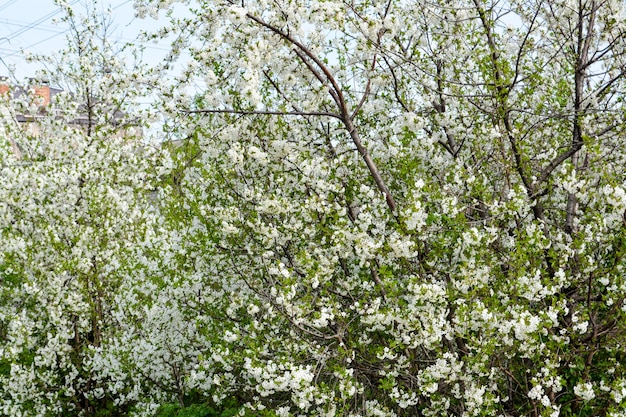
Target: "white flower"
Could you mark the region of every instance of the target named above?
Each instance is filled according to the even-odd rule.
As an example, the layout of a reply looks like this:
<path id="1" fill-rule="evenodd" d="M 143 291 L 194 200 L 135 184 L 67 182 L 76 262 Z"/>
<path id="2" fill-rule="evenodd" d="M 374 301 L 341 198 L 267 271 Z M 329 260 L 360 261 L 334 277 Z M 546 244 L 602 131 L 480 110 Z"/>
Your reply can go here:
<path id="1" fill-rule="evenodd" d="M 540 399 L 543 395 L 544 393 L 544 389 L 542 385 L 540 384 L 536 384 L 528 393 L 528 397 L 531 399 L 536 400 Z"/>
<path id="2" fill-rule="evenodd" d="M 250 304 L 247 309 L 248 314 L 253 315 L 257 314 L 260 310 L 258 306 L 255 304 Z"/>
<path id="3" fill-rule="evenodd" d="M 237 340 L 238 338 L 238 336 L 234 333 L 228 330 L 224 332 L 224 334 L 223 339 L 227 342 L 233 342 Z"/>
<path id="4" fill-rule="evenodd" d="M 577 332 L 581 334 L 583 334 L 587 332 L 589 322 L 587 321 L 583 321 L 576 323 L 573 327 L 573 329 Z"/>
<path id="5" fill-rule="evenodd" d="M 595 393 L 593 389 L 593 385 L 591 383 L 587 382 L 588 383 L 581 383 L 577 384 L 574 388 L 574 394 L 581 398 L 581 399 L 585 401 L 589 401 L 595 398 Z"/>

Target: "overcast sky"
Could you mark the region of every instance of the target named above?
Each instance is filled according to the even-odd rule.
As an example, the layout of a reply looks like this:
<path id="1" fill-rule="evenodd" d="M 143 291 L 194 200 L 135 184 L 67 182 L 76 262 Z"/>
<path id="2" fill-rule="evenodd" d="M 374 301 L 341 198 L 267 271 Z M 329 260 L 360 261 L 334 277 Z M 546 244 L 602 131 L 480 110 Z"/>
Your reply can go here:
<path id="1" fill-rule="evenodd" d="M 24 60 L 22 51 L 33 53 L 51 53 L 64 47 L 67 26 L 60 23 L 54 25 L 53 20 L 62 17 L 61 9 L 55 5 L 53 0 L 0 0 L 0 75 L 13 75 L 19 80 L 34 76 L 36 71 L 39 67 L 35 64 L 29 64 Z M 109 4 L 113 10 L 114 34 L 113 39 L 124 42 L 135 40 L 141 29 L 156 29 L 160 24 L 150 19 L 143 20 L 134 18 L 133 0 L 100 0 L 100 7 L 106 8 Z M 167 48 L 167 44 L 160 44 L 147 43 L 146 48 L 150 56 L 163 56 Z M 70 4 L 74 6 L 77 12 L 84 11 L 84 0 L 69 0 Z M 15 74 L 10 74 L 9 68 L 15 69 Z"/>

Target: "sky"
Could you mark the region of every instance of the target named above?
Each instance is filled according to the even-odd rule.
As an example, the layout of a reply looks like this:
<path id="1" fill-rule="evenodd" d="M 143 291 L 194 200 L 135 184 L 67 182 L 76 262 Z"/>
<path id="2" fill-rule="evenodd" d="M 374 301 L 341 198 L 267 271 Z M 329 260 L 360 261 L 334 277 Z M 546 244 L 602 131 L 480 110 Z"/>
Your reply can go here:
<path id="1" fill-rule="evenodd" d="M 26 61 L 22 52 L 41 54 L 51 53 L 64 47 L 68 27 L 62 23 L 55 24 L 53 20 L 63 16 L 61 9 L 55 5 L 53 0 L 0 0 L 0 76 L 10 76 L 14 82 L 23 80 L 29 77 L 34 77 L 40 66 Z M 100 0 L 100 6 L 104 9 L 110 4 L 112 10 L 113 30 L 113 39 L 123 42 L 136 40 L 141 29 L 154 30 L 160 26 L 159 22 L 151 19 L 139 19 L 134 17 L 133 0 Z M 168 49 L 166 44 L 145 43 L 146 55 L 157 58 L 163 56 Z M 91 5 L 91 0 L 68 0 L 69 4 L 75 8 L 77 12 L 85 10 L 82 5 L 86 1 Z"/>

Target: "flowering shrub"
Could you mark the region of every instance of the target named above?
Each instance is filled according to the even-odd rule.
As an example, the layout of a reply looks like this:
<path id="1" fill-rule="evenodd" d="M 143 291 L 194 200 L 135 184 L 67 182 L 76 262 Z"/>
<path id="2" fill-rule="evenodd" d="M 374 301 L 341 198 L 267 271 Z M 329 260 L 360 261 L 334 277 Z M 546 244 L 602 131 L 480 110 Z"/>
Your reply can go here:
<path id="1" fill-rule="evenodd" d="M 8 169 L 3 202 L 20 196 L 15 219 L 36 219 L 44 236 L 15 232 L 7 213 L 2 229 L 11 245 L 2 254 L 3 299 L 0 413 L 15 415 L 97 412 L 67 398 L 107 399 L 112 414 L 151 415 L 236 409 L 239 415 L 304 416 L 493 416 L 623 415 L 626 403 L 625 346 L 626 186 L 624 141 L 624 36 L 626 28 L 623 2 L 512 1 L 414 2 L 196 1 L 187 16 L 175 18 L 154 37 L 175 33 L 171 62 L 184 52 L 191 56 L 173 85 L 163 89 L 156 108 L 166 114 L 165 133 L 178 141 L 156 166 L 129 152 L 128 163 L 109 165 L 118 155 L 115 146 L 100 148 L 109 161 L 95 171 L 88 165 L 56 180 L 63 163 L 43 171 L 38 164 Z M 99 210 L 86 212 L 100 220 L 106 212 L 119 226 L 115 235 L 102 225 L 71 229 L 71 247 L 53 240 L 60 224 L 89 225 L 48 188 L 79 187 L 81 175 L 97 172 L 90 201 Z M 157 16 L 176 1 L 135 0 L 138 15 Z M 78 355 L 72 339 L 87 338 L 97 324 L 100 343 L 84 342 Z M 15 190 L 33 186 L 42 206 Z M 155 179 L 159 185 L 151 201 L 143 197 Z"/>

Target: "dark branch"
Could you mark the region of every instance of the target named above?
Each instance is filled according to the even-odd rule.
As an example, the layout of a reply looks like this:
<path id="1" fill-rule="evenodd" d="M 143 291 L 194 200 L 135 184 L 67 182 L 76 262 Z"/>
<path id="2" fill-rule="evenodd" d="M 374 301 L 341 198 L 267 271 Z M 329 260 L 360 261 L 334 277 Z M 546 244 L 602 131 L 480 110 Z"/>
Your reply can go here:
<path id="1" fill-rule="evenodd" d="M 186 110 L 182 113 L 189 114 L 226 114 L 249 115 L 287 116 L 306 116 L 329 117 L 335 118 L 339 120 L 343 120 L 342 116 L 338 114 L 330 112 L 317 112 L 295 111 L 273 111 L 251 110 L 218 109 L 201 109 L 197 110 Z"/>

